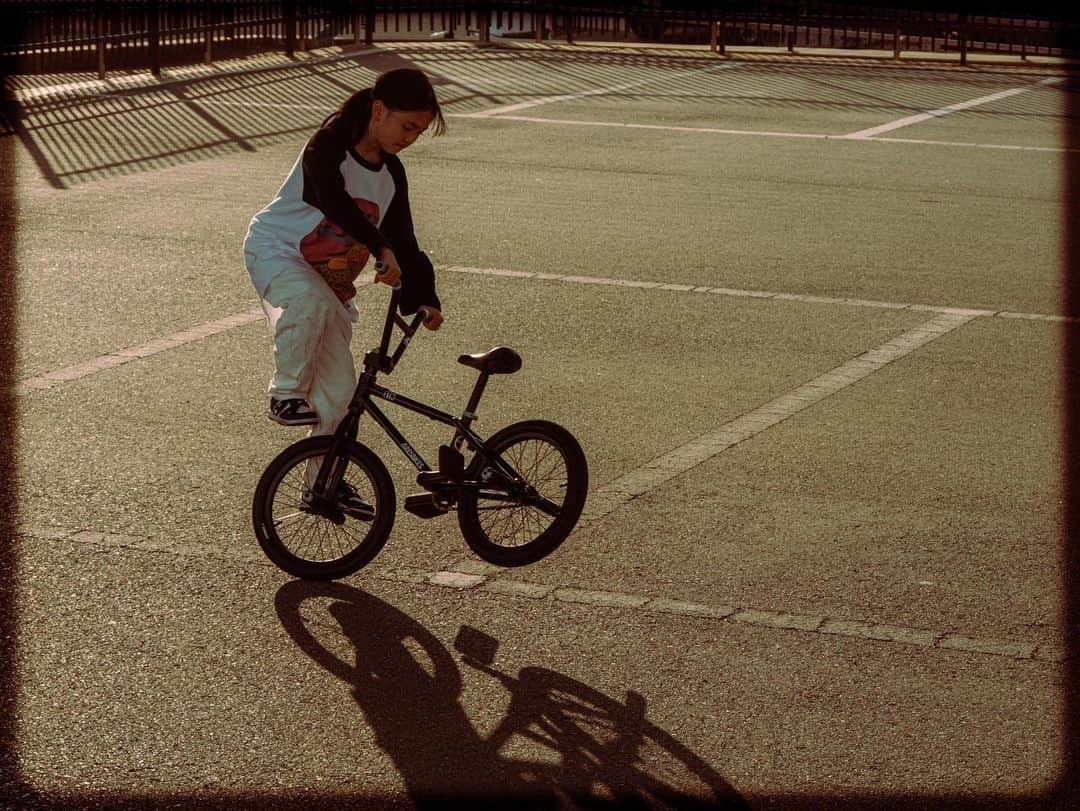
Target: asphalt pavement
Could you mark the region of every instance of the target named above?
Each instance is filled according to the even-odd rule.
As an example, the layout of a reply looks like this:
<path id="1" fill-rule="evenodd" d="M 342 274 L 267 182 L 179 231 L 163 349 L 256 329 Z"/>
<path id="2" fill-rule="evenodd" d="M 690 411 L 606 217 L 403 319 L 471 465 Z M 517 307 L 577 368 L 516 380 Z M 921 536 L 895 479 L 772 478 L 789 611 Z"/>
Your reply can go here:
<path id="1" fill-rule="evenodd" d="M 1070 394 L 1064 356 L 1076 324 L 1064 285 L 1077 127 L 1069 75 L 1055 65 L 951 66 L 753 54 L 723 60 L 696 49 L 508 44 L 497 48 L 415 43 L 287 61 L 274 58 L 172 71 L 161 82 L 69 76 L 15 83 L 20 123 L 2 138 L 15 282 L 3 321 L 19 350 L 6 401 L 14 404 L 4 553 L 7 708 L 0 800 L 13 807 L 426 808 L 461 800 L 492 807 L 822 808 L 1069 807 L 1075 660 L 1069 656 L 1065 423 Z M 334 585 L 294 581 L 263 557 L 250 528 L 250 495 L 265 463 L 303 432 L 264 419 L 271 346 L 239 254 L 248 218 L 272 196 L 311 130 L 352 89 L 398 64 L 416 64 L 434 77 L 451 131 L 405 152 L 417 236 L 436 264 L 446 326 L 415 341 L 387 385 L 452 412 L 464 407 L 474 375 L 453 358 L 506 343 L 523 355 L 522 371 L 493 380 L 479 410 L 482 433 L 527 417 L 555 420 L 577 435 L 590 463 L 590 493 L 581 525 L 555 554 L 533 566 L 500 571 L 470 554 L 452 516 L 425 522 L 401 511 L 386 549 L 363 571 Z M 415 487 L 409 462 L 367 422 L 360 435 L 389 465 L 401 502 Z M 356 353 L 375 342 L 386 289 L 362 288 Z M 429 460 L 446 432 L 406 415 L 399 425 Z"/>

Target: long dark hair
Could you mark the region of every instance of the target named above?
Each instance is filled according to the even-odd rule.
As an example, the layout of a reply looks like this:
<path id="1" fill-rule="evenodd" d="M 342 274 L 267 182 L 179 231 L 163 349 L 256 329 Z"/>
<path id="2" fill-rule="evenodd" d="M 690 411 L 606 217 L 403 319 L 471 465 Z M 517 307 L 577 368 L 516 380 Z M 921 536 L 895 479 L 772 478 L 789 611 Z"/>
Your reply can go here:
<path id="1" fill-rule="evenodd" d="M 346 100 L 336 112 L 329 117 L 327 121 L 344 113 L 345 109 L 359 104 L 364 109 L 359 121 L 362 128 L 367 126 L 372 100 L 380 100 L 388 109 L 396 111 L 430 111 L 434 116 L 429 132 L 434 136 L 445 134 L 447 127 L 436 95 L 429 79 L 421 70 L 413 68 L 397 68 L 379 75 L 373 87 L 363 89 Z"/>

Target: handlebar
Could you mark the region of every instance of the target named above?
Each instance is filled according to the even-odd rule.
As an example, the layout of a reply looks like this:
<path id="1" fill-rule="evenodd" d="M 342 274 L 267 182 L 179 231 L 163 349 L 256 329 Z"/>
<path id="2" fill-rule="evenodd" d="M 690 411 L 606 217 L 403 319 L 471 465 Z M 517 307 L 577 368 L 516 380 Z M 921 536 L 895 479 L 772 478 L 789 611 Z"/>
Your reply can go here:
<path id="1" fill-rule="evenodd" d="M 385 263 L 377 259 L 374 266 L 376 278 L 384 273 L 385 273 L 387 267 Z M 399 290 L 402 288 L 400 278 L 392 287 L 393 290 Z"/>
<path id="2" fill-rule="evenodd" d="M 430 317 L 430 313 L 424 308 L 420 309 L 409 323 L 397 313 L 401 290 L 400 279 L 397 284 L 393 285 L 377 357 L 378 369 L 384 373 L 390 373 L 396 365 L 422 322 L 427 321 Z M 393 330 L 395 324 L 403 331 L 404 335 L 391 356 L 387 355 Z M 386 267 L 384 263 L 376 260 L 375 267 L 376 277 L 385 272 Z"/>

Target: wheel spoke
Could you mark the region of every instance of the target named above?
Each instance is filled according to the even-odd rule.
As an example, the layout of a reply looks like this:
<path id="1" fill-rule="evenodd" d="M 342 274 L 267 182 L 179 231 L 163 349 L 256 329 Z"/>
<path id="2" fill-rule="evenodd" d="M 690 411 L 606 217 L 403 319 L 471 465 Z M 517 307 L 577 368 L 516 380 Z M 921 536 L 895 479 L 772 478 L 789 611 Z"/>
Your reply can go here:
<path id="1" fill-rule="evenodd" d="M 492 543 L 502 546 L 521 546 L 530 543 L 542 534 L 561 513 L 568 485 L 566 461 L 560 448 L 545 437 L 529 437 L 513 443 L 499 451 L 503 461 L 513 469 L 516 475 L 535 490 L 535 495 L 526 501 L 504 492 L 481 491 L 477 493 L 476 511 L 482 531 Z"/>
<path id="2" fill-rule="evenodd" d="M 365 542 L 374 520 L 359 522 L 347 516 L 344 524 L 340 525 L 325 517 L 303 508 L 303 497 L 308 489 L 308 479 L 322 457 L 320 453 L 296 459 L 283 476 L 273 495 L 273 502 L 270 506 L 273 528 L 282 546 L 293 555 L 306 561 L 318 563 L 335 561 L 345 557 Z M 373 506 L 378 514 L 379 507 L 374 483 L 366 470 L 351 462 L 346 468 L 343 480 L 355 488 L 360 499 Z"/>

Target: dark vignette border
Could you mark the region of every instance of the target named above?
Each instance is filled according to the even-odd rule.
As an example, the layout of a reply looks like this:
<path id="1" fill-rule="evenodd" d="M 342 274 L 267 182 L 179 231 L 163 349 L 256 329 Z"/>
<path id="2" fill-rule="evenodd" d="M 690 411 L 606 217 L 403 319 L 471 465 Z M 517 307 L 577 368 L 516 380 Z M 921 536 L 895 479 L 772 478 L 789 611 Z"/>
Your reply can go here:
<path id="1" fill-rule="evenodd" d="M 16 380 L 17 352 L 16 272 L 18 207 L 15 162 L 19 140 L 13 136 L 17 112 L 2 80 L 14 70 L 11 61 L 0 58 L 0 808 L 40 809 L 109 808 L 295 809 L 299 811 L 351 808 L 411 808 L 414 804 L 404 797 L 377 797 L 347 794 L 235 795 L 178 794 L 149 796 L 96 793 L 91 797 L 41 795 L 21 779 L 16 749 L 17 721 L 15 713 L 18 688 L 18 510 L 16 478 L 18 467 Z M 978 808 L 1063 809 L 1080 808 L 1080 479 L 1080 326 L 1064 325 L 1062 339 L 1061 386 L 1064 402 L 1062 425 L 1064 514 L 1062 543 L 1065 569 L 1061 587 L 1065 591 L 1064 626 L 1067 651 L 1061 744 L 1062 770 L 1058 784 L 1047 795 L 1017 796 L 842 795 L 830 796 L 744 796 L 755 807 L 786 809 L 814 808 L 859 811 L 866 809 L 934 808 L 949 811 Z M 1080 317 L 1080 128 L 1069 128 L 1063 182 L 1062 314 Z M 0 0 L 0 39 L 20 40 L 18 10 Z M 498 798 L 432 797 L 425 805 L 461 805 L 465 807 L 499 807 Z M 1066 121 L 1080 120 L 1080 74 L 1069 78 Z M 679 808 L 706 809 L 706 804 L 682 798 Z"/>
<path id="2" fill-rule="evenodd" d="M 5 79 L 12 69 L 12 63 L 0 55 L 0 806 L 4 806 L 5 794 L 18 787 L 17 760 L 15 749 L 15 711 L 17 679 L 17 603 L 15 591 L 18 581 L 16 569 L 17 555 L 15 532 L 18 511 L 16 478 L 18 451 L 17 447 L 15 382 L 16 378 L 16 230 L 15 157 L 18 143 L 10 126 L 14 109 L 7 92 Z M 0 38 L 18 37 L 14 13 L 0 10 L 0 30 L 6 31 Z"/>
<path id="3" fill-rule="evenodd" d="M 1064 456 L 1063 485 L 1065 505 L 1063 548 L 1065 607 L 1064 627 L 1066 647 L 1069 654 L 1066 670 L 1062 747 L 1063 770 L 1058 798 L 1061 807 L 1080 807 L 1080 326 L 1065 326 L 1062 366 L 1062 386 L 1065 396 L 1063 436 Z M 1069 128 L 1063 182 L 1064 200 L 1062 233 L 1066 243 L 1063 247 L 1062 287 L 1064 292 L 1064 313 L 1073 316 L 1080 315 L 1080 151 L 1080 132 L 1075 125 Z M 1069 76 L 1067 91 L 1067 120 L 1075 120 L 1080 114 L 1080 73 Z M 1075 49 L 1080 43 L 1080 33 L 1072 27 L 1073 41 L 1068 44 Z"/>

